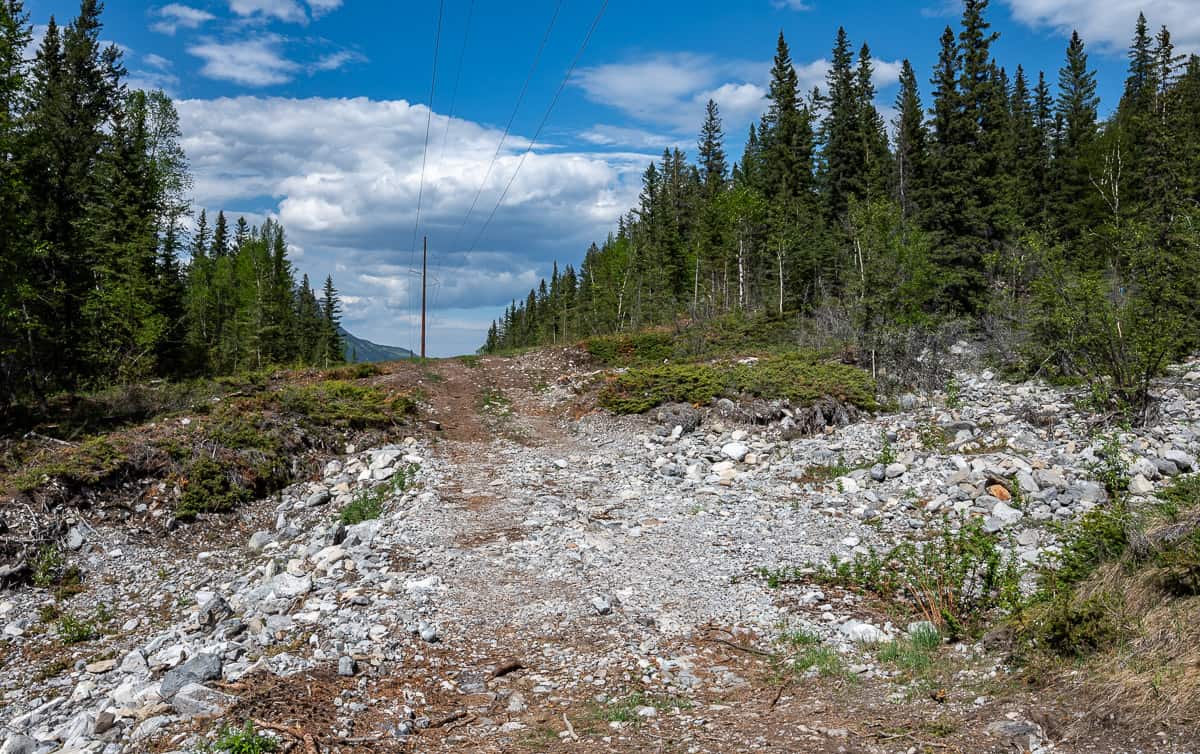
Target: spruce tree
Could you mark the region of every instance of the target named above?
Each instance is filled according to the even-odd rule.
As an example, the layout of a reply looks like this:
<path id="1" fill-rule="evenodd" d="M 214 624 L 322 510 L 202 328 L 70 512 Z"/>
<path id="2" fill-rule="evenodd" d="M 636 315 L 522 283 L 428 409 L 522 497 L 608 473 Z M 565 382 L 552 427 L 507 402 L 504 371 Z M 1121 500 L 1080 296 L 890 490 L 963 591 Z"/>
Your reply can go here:
<path id="1" fill-rule="evenodd" d="M 855 198 L 870 200 L 880 200 L 888 196 L 892 169 L 892 160 L 884 121 L 875 106 L 874 68 L 868 44 L 862 44 L 855 73 L 854 90 L 863 175 L 862 185 Z"/>
<path id="2" fill-rule="evenodd" d="M 20 178 L 20 167 L 16 157 L 22 147 L 21 120 L 28 73 L 24 52 L 31 38 L 31 28 L 20 0 L 0 0 L 0 407 L 17 400 L 19 391 L 31 389 L 35 354 L 31 353 L 30 345 L 37 337 L 39 322 L 30 320 L 28 303 L 36 294 L 31 284 L 32 248 L 29 242 L 24 192 Z"/>
<path id="3" fill-rule="evenodd" d="M 1096 142 L 1098 99 L 1096 95 L 1095 73 L 1089 69 L 1084 43 L 1077 32 L 1073 32 L 1067 50 L 1065 64 L 1059 73 L 1059 92 L 1055 103 L 1054 168 L 1055 172 L 1054 199 L 1054 214 L 1063 239 L 1069 240 L 1077 239 L 1102 213 L 1099 207 L 1099 196 L 1091 183 L 1089 162 L 1094 158 L 1093 148 Z"/>
<path id="4" fill-rule="evenodd" d="M 322 290 L 321 311 L 324 327 L 324 352 L 323 357 L 325 366 L 344 362 L 342 338 L 339 331 L 342 311 L 339 297 L 333 283 L 332 276 L 327 276 Z"/>
<path id="5" fill-rule="evenodd" d="M 724 147 L 724 133 L 717 103 L 710 99 L 707 104 L 705 121 L 702 127 L 698 148 L 698 155 L 700 175 L 707 196 L 711 198 L 724 189 L 728 178 L 728 172 Z"/>
<path id="6" fill-rule="evenodd" d="M 824 190 L 827 217 L 836 224 L 846 211 L 851 197 L 862 195 L 865 178 L 865 166 L 862 129 L 859 114 L 859 97 L 856 91 L 851 45 L 844 28 L 839 27 L 826 80 L 828 93 L 827 114 L 823 127 Z"/>
<path id="7" fill-rule="evenodd" d="M 972 219 L 977 212 L 972 187 L 973 176 L 970 171 L 974 160 L 968 153 L 975 135 L 975 125 L 966 119 L 961 84 L 962 63 L 958 42 L 952 29 L 947 25 L 941 37 L 941 47 L 933 78 L 931 173 L 934 177 L 922 207 L 924 227 L 930 231 L 933 250 L 932 255 L 938 287 L 937 305 L 942 311 L 954 313 L 969 312 L 980 303 L 976 297 L 983 284 L 977 239 L 971 234 L 975 228 Z"/>
<path id="8" fill-rule="evenodd" d="M 757 167 L 762 170 L 761 188 L 768 199 L 786 198 L 793 199 L 807 196 L 812 188 L 813 135 L 809 114 L 801 106 L 798 89 L 798 79 L 786 40 L 781 32 L 778 39 L 768 92 L 769 107 L 760 126 L 758 137 L 758 147 L 762 156 L 761 162 Z"/>
<path id="9" fill-rule="evenodd" d="M 906 58 L 902 63 L 900 78 L 900 89 L 895 102 L 897 116 L 893 124 L 896 136 L 895 159 L 895 195 L 905 221 L 915 215 L 928 188 L 928 134 L 916 76 L 910 63 Z"/>

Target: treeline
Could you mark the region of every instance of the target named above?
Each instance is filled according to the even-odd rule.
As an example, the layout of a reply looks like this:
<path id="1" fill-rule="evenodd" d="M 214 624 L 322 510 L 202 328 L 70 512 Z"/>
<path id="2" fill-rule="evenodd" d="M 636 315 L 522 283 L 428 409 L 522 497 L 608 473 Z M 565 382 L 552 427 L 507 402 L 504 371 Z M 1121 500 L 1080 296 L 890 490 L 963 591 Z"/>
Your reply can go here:
<path id="1" fill-rule="evenodd" d="M 1053 92 L 1044 74 L 1003 67 L 992 57 L 986 0 L 966 0 L 959 29 L 943 31 L 929 110 L 922 103 L 916 71 L 904 60 L 891 139 L 875 103 L 873 58 L 865 43 L 855 54 L 845 31 L 839 28 L 824 89 L 801 93 L 785 38 L 780 35 L 771 75 L 768 110 L 750 130 L 741 160 L 730 166 L 717 104 L 710 101 L 694 163 L 674 149 L 646 169 L 639 205 L 620 219 L 615 233 L 588 250 L 578 271 L 569 266 L 510 307 L 489 332 L 484 350 L 508 349 L 733 312 L 837 312 L 866 344 L 883 330 L 958 317 L 989 333 L 1019 329 L 1028 348 L 1022 355 L 1066 372 L 1079 371 L 1102 350 L 1141 349 L 1154 362 L 1196 343 L 1200 188 L 1200 58 L 1177 55 L 1166 27 L 1153 36 L 1143 15 L 1137 19 L 1124 94 L 1110 119 L 1100 120 L 1095 78 L 1082 38 L 1073 33 Z M 1121 339 L 1126 318 L 1155 329 L 1158 349 Z"/>
<path id="2" fill-rule="evenodd" d="M 189 174 L 176 110 L 167 95 L 128 89 L 120 49 L 100 44 L 102 3 L 82 0 L 78 16 L 64 29 L 51 18 L 33 60 L 25 58 L 33 33 L 21 0 L 1 0 L 0 5 L 0 406 L 32 398 L 42 400 L 50 392 L 155 377 L 221 373 L 279 363 L 326 363 L 342 359 L 337 336 L 338 302 L 330 280 L 320 301 L 305 279 L 297 286 L 287 256 L 283 229 L 271 221 L 254 230 L 242 220 L 231 234 L 220 214 L 210 237 L 204 214 L 190 243 Z M 191 264 L 180 263 L 191 247 Z"/>

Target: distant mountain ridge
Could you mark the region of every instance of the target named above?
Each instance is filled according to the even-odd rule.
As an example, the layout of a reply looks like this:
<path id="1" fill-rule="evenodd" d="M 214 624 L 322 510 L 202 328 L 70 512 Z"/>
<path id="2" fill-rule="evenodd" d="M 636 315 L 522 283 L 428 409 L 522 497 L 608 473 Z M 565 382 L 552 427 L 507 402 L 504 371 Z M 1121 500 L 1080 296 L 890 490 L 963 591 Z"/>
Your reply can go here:
<path id="1" fill-rule="evenodd" d="M 378 344 L 355 336 L 339 326 L 339 333 L 343 342 L 344 359 L 349 363 L 362 362 L 382 362 L 413 358 L 415 354 L 411 351 L 401 347 Z"/>

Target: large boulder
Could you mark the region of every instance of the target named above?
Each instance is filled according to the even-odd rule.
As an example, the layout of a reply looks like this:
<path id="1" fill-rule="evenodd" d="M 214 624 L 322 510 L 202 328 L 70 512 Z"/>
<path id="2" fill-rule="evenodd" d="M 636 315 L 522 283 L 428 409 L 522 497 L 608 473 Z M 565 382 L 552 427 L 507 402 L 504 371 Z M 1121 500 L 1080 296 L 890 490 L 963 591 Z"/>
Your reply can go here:
<path id="1" fill-rule="evenodd" d="M 176 693 L 189 684 L 201 684 L 221 677 L 222 659 L 219 655 L 208 653 L 197 655 L 178 667 L 165 674 L 162 680 L 159 692 L 164 699 L 171 699 Z"/>

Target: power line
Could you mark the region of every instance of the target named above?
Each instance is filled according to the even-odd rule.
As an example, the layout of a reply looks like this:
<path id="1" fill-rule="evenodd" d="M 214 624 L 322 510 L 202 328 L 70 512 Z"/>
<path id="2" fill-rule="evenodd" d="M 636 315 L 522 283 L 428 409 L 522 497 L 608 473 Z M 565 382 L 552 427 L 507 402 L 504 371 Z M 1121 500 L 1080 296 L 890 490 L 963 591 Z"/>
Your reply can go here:
<path id="1" fill-rule="evenodd" d="M 448 139 L 448 135 L 455 112 L 457 99 L 469 37 L 475 4 L 475 0 L 470 0 L 465 24 L 462 44 L 458 61 L 457 70 L 444 132 L 440 154 L 444 156 Z"/>
<path id="2" fill-rule="evenodd" d="M 457 249 L 458 241 L 472 214 L 500 155 L 506 140 L 525 97 L 534 74 L 538 67 L 549 38 L 554 27 L 562 6 L 562 0 L 557 0 L 553 15 L 539 46 L 532 65 L 523 84 L 512 112 L 493 156 L 487 168 L 464 219 L 455 235 L 454 240 L 450 248 Z"/>
<path id="3" fill-rule="evenodd" d="M 454 84 L 441 147 L 439 159 L 444 159 L 448 138 L 456 108 L 457 98 L 460 86 L 469 39 L 475 4 L 475 0 L 470 0 L 467 13 Z M 441 284 L 438 274 L 442 265 L 442 255 L 435 255 L 434 268 L 434 306 L 436 307 L 437 299 Z"/>
<path id="4" fill-rule="evenodd" d="M 423 191 L 430 136 L 434 100 L 436 88 L 438 63 L 440 50 L 440 40 L 444 11 L 444 0 L 439 0 L 439 8 L 435 39 L 430 92 L 427 110 L 427 119 L 419 184 L 418 201 L 410 251 L 410 265 L 411 269 L 415 253 L 415 247 L 420 221 L 423 197 Z M 413 312 L 413 299 L 410 286 L 406 286 L 408 294 L 410 316 Z M 410 323 L 410 346 L 412 345 L 411 322 Z"/>
<path id="5" fill-rule="evenodd" d="M 458 249 L 459 241 L 501 154 L 505 143 L 525 98 L 533 78 L 539 66 L 545 50 L 562 8 L 562 0 L 557 0 L 552 16 L 542 37 L 530 68 L 520 90 L 513 109 L 494 153 L 475 193 L 470 206 L 462 222 L 456 231 L 449 249 L 453 250 Z M 435 285 L 433 300 L 435 311 L 440 295 L 441 283 L 439 278 Z M 435 255 L 435 278 L 442 267 L 444 255 Z"/>
<path id="6" fill-rule="evenodd" d="M 602 0 L 601 6 L 588 31 L 577 53 L 560 84 L 527 148 L 522 154 L 515 170 L 473 243 L 466 253 L 472 253 L 483 236 L 514 182 L 528 156 L 534 148 L 560 97 L 586 49 L 606 10 L 609 0 Z"/>

